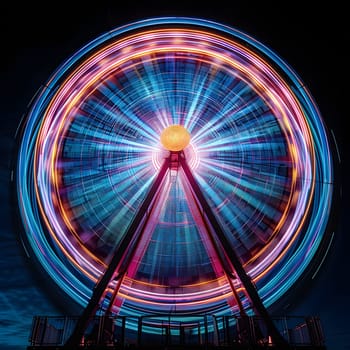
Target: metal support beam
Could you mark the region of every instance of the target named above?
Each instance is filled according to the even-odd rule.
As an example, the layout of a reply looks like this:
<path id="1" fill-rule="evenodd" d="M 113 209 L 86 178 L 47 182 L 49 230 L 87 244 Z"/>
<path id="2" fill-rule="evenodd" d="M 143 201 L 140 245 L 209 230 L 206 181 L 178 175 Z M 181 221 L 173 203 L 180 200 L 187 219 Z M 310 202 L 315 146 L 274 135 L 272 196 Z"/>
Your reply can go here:
<path id="1" fill-rule="evenodd" d="M 201 236 L 203 236 L 202 232 L 201 227 L 205 227 L 205 238 L 209 238 L 210 244 L 215 253 L 215 258 L 219 260 L 228 282 L 232 291 L 233 296 L 238 305 L 241 316 L 247 316 L 239 295 L 232 280 L 236 278 L 234 269 L 232 265 L 222 253 L 222 249 L 219 245 L 215 239 L 214 235 L 210 232 L 212 228 L 209 223 L 196 196 L 193 192 L 193 189 L 189 181 L 185 181 L 183 185 L 184 185 L 185 194 L 188 204 L 189 208 L 196 223 Z M 209 249 L 207 248 L 209 256 L 211 254 Z M 231 307 L 234 305 L 230 305 Z"/>
<path id="2" fill-rule="evenodd" d="M 177 172 L 178 163 L 182 168 L 191 188 L 193 196 L 198 202 L 203 210 L 204 216 L 208 222 L 208 226 L 214 228 L 207 233 L 215 236 L 212 242 L 220 242 L 221 246 L 216 246 L 217 251 L 222 249 L 243 285 L 256 311 L 263 319 L 271 336 L 276 344 L 284 345 L 287 349 L 287 343 L 281 335 L 272 321 L 265 307 L 262 302 L 254 285 L 250 278 L 245 271 L 238 256 L 232 248 L 220 224 L 208 203 L 192 173 L 185 159 L 183 152 L 171 152 L 169 157 L 165 159 L 163 164 L 140 208 L 136 214 L 123 239 L 114 254 L 112 259 L 105 272 L 95 287 L 91 298 L 87 306 L 80 317 L 72 334 L 66 342 L 65 347 L 72 349 L 79 345 L 89 322 L 95 315 L 106 289 L 113 278 L 117 275 L 119 279 L 123 278 L 130 260 L 142 235 L 142 228 L 147 223 L 145 219 L 154 202 L 154 198 L 159 191 L 165 175 L 168 170 Z"/>
<path id="3" fill-rule="evenodd" d="M 251 301 L 256 311 L 263 319 L 269 332 L 275 343 L 287 346 L 287 342 L 281 335 L 271 319 L 267 310 L 262 302 L 254 284 L 244 269 L 239 258 L 233 249 L 222 227 L 203 194 L 201 189 L 193 175 L 186 161 L 183 153 L 180 157 L 180 164 L 192 189 L 194 195 L 199 202 L 208 221 L 213 228 L 214 233 L 221 244 L 221 246 L 232 265 L 236 273 L 243 285 L 249 298 Z M 215 238 L 212 242 L 216 242 Z"/>
<path id="4" fill-rule="evenodd" d="M 124 237 L 115 252 L 112 259 L 105 272 L 94 288 L 92 296 L 83 312 L 79 318 L 75 328 L 64 346 L 70 349 L 76 347 L 80 344 L 89 322 L 95 315 L 100 303 L 102 297 L 112 278 L 117 274 L 118 278 L 122 278 L 127 268 L 129 259 L 131 258 L 138 241 L 141 237 L 142 230 L 140 230 L 140 227 L 151 207 L 154 202 L 154 199 L 160 188 L 163 180 L 170 166 L 170 162 L 169 158 L 166 158 L 162 166 L 140 208 L 137 212 Z"/>

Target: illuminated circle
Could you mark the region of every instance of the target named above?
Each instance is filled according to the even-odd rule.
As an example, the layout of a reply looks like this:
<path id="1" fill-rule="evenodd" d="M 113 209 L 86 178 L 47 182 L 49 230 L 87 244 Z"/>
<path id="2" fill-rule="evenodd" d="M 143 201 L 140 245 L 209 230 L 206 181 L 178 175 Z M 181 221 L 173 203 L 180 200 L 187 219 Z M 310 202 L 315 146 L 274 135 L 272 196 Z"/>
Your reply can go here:
<path id="1" fill-rule="evenodd" d="M 181 125 L 170 125 L 163 130 L 160 137 L 161 142 L 165 149 L 169 150 L 170 151 L 181 151 L 187 147 L 190 141 L 190 135 L 188 131 Z"/>
<path id="2" fill-rule="evenodd" d="M 101 35 L 63 62 L 39 92 L 28 111 L 18 153 L 17 180 L 19 208 L 29 245 L 40 263 L 60 288 L 82 307 L 86 305 L 97 281 L 101 278 L 147 193 L 167 152 L 159 141 L 162 131 L 172 125 L 180 125 L 191 134 L 190 144 L 184 149 L 185 156 L 201 189 L 247 273 L 252 279 L 264 304 L 268 307 L 278 301 L 314 266 L 326 238 L 333 191 L 332 159 L 325 127 L 316 105 L 304 84 L 282 59 L 267 47 L 239 30 L 207 20 L 191 18 L 156 18 L 129 24 Z M 113 303 L 112 312 L 124 315 L 139 315 L 161 313 L 210 314 L 225 315 L 239 312 L 228 278 L 208 235 L 201 211 L 194 204 L 189 186 L 180 170 L 176 178 L 166 177 L 149 220 Z M 250 312 L 251 306 L 239 280 L 235 279 L 233 284 L 245 308 Z M 108 306 L 116 282 L 110 286 L 101 308 Z"/>

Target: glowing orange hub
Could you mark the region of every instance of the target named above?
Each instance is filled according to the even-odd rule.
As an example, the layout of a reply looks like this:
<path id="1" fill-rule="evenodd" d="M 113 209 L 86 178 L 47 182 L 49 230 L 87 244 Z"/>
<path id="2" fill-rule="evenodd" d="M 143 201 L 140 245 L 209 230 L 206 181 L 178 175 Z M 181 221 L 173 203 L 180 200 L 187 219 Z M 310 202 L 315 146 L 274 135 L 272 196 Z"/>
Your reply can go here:
<path id="1" fill-rule="evenodd" d="M 174 124 L 166 128 L 165 128 L 161 134 L 160 139 L 161 142 L 164 147 L 165 148 L 170 151 L 180 151 L 184 149 L 189 144 L 190 140 L 190 134 L 184 126 Z"/>

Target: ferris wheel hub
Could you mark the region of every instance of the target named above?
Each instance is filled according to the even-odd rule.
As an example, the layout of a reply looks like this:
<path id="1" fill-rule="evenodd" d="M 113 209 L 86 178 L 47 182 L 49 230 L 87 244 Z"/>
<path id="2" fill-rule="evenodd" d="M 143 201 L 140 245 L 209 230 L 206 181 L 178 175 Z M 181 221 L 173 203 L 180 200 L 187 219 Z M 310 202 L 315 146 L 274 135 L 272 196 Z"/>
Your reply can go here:
<path id="1" fill-rule="evenodd" d="M 162 144 L 167 150 L 176 152 L 182 150 L 186 148 L 190 142 L 190 134 L 187 129 L 183 126 L 181 125 L 175 124 L 169 126 L 162 131 L 160 138 L 160 140 Z"/>

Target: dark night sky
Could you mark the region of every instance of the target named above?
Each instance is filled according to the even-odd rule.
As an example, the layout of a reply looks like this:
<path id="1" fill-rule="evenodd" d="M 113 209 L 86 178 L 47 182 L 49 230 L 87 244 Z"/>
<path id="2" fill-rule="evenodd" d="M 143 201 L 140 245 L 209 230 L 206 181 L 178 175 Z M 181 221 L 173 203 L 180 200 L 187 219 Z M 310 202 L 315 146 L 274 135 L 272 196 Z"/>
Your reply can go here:
<path id="1" fill-rule="evenodd" d="M 337 206 L 335 241 L 317 277 L 305 286 L 305 292 L 290 302 L 288 314 L 319 315 L 325 330 L 327 350 L 350 349 L 350 290 L 348 280 L 350 265 L 348 258 L 350 238 L 346 217 L 349 210 L 349 186 L 346 182 L 349 167 L 348 163 L 349 138 L 345 139 L 345 128 L 350 116 L 345 107 L 349 102 L 348 76 L 350 59 L 348 53 L 350 32 L 348 28 L 345 6 L 332 2 L 306 8 L 306 2 L 270 2 L 236 2 L 210 1 L 206 6 L 203 2 L 177 1 L 172 3 L 148 1 L 132 2 L 126 0 L 122 6 L 118 2 L 86 4 L 72 8 L 70 2 L 50 3 L 43 6 L 28 4 L 23 7 L 14 1 L 12 5 L 1 5 L 0 12 L 1 45 L 0 86 L 1 111 L 0 158 L 0 255 L 0 349 L 17 350 L 27 348 L 32 316 L 37 315 L 54 315 L 62 311 L 62 306 L 53 299 L 44 284 L 44 278 L 33 269 L 31 259 L 27 258 L 21 244 L 18 229 L 12 224 L 19 220 L 15 213 L 10 179 L 11 173 L 11 161 L 13 157 L 14 134 L 27 105 L 38 89 L 61 63 L 78 49 L 96 37 L 113 28 L 132 21 L 157 16 L 185 16 L 206 18 L 230 25 L 251 35 L 273 50 L 293 68 L 309 89 L 319 107 L 327 127 L 336 137 L 341 159 L 337 169 L 336 188 L 342 191 L 342 201 Z"/>

